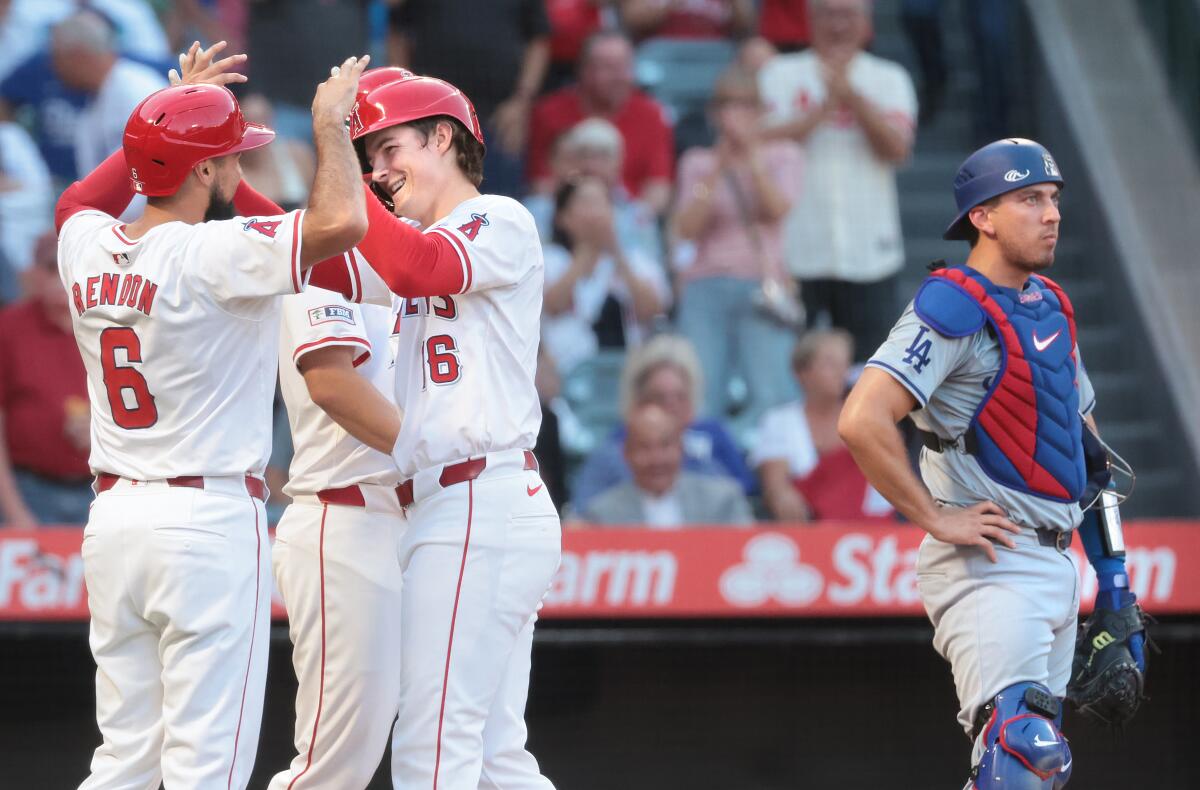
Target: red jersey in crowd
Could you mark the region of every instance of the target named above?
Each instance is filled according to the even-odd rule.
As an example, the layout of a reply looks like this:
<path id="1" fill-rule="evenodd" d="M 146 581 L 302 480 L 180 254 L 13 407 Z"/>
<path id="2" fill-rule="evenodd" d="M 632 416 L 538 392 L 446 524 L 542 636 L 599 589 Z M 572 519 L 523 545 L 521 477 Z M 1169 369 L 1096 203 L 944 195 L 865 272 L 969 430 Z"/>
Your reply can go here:
<path id="1" fill-rule="evenodd" d="M 550 53 L 552 61 L 559 63 L 573 63 L 578 60 L 584 42 L 589 35 L 600 28 L 602 21 L 600 8 L 591 0 L 546 0 L 546 11 L 551 26 Z"/>
<path id="2" fill-rule="evenodd" d="M 653 37 L 699 39 L 723 39 L 732 35 L 733 12 L 731 0 L 685 0 L 674 4 L 660 25 L 649 34 Z"/>
<path id="3" fill-rule="evenodd" d="M 86 374 L 72 331 L 57 325 L 47 316 L 41 303 L 29 299 L 0 310 L 0 336 L 5 340 L 0 346 L 0 409 L 4 414 L 5 437 L 12 465 L 54 479 L 71 482 L 89 477 L 88 452 L 69 440 L 66 426 L 69 419 L 76 419 L 89 411 Z"/>
<path id="4" fill-rule="evenodd" d="M 624 157 L 622 175 L 625 187 L 631 195 L 637 197 L 648 180 L 672 178 L 674 161 L 674 142 L 672 129 L 661 106 L 654 99 L 635 90 L 615 115 L 606 118 L 620 130 L 624 143 Z M 555 140 L 587 117 L 578 87 L 570 86 L 543 97 L 534 105 L 530 125 L 530 139 L 527 160 L 527 178 L 531 183 L 550 176 L 550 160 Z"/>
<path id="5" fill-rule="evenodd" d="M 776 45 L 782 47 L 794 47 L 808 44 L 810 37 L 806 4 L 807 0 L 763 0 L 759 16 L 759 35 Z"/>

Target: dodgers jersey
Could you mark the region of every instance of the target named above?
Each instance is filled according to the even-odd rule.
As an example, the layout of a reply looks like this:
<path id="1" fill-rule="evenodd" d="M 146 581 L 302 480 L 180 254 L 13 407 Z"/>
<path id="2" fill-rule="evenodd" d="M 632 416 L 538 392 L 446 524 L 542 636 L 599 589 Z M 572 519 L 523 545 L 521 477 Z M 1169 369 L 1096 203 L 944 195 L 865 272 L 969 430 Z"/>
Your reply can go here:
<path id="1" fill-rule="evenodd" d="M 192 225 L 177 221 L 155 226 L 137 241 L 128 238 L 120 221 L 96 210 L 82 210 L 69 217 L 60 231 L 58 262 L 61 281 L 68 292 L 74 332 L 87 373 L 91 415 L 91 470 L 144 481 L 178 476 L 263 474 L 269 455 L 279 327 L 279 296 L 302 289 L 300 266 L 302 211 L 266 218 L 240 218 Z"/>
<path id="2" fill-rule="evenodd" d="M 293 438 L 294 452 L 284 493 L 291 497 L 362 483 L 394 486 L 399 484 L 400 476 L 391 457 L 363 444 L 348 433 L 312 401 L 298 366 L 304 355 L 318 349 L 346 345 L 354 350 L 353 364 L 361 374 L 392 401 L 393 354 L 389 340 L 395 317 L 389 309 L 374 304 L 360 305 L 350 303 L 340 294 L 310 286 L 302 293 L 284 297 L 279 345 L 279 379 Z"/>
<path id="3" fill-rule="evenodd" d="M 541 243 L 533 217 L 519 202 L 505 196 L 483 195 L 461 202 L 451 213 L 422 232 L 442 234 L 451 241 L 463 270 L 464 287 L 458 294 L 419 298 L 394 297 L 398 326 L 394 385 L 396 401 L 405 414 L 393 456 L 404 478 L 429 467 L 507 449 L 532 449 L 540 426 L 541 408 L 534 384 L 540 329 L 544 280 Z M 392 305 L 393 293 L 356 250 L 348 256 L 356 300 Z"/>
<path id="4" fill-rule="evenodd" d="M 963 435 L 1002 363 L 999 343 L 989 334 L 987 326 L 972 335 L 960 338 L 943 337 L 921 321 L 910 302 L 882 345 L 865 364 L 887 372 L 916 398 L 920 407 L 910 414 L 917 427 L 951 440 Z M 998 483 L 985 474 L 973 456 L 956 450 L 937 452 L 922 447 L 919 470 L 934 500 L 957 506 L 969 506 L 987 499 L 1002 507 L 1016 524 L 1068 531 L 1079 524 L 1083 516 L 1078 504 L 1057 502 L 1023 493 Z M 1076 346 L 1078 369 L 1076 384 L 1080 396 L 1081 414 L 1088 415 L 1095 407 L 1095 394 Z M 1071 338 L 1064 332 L 1052 342 L 1069 343 Z"/>

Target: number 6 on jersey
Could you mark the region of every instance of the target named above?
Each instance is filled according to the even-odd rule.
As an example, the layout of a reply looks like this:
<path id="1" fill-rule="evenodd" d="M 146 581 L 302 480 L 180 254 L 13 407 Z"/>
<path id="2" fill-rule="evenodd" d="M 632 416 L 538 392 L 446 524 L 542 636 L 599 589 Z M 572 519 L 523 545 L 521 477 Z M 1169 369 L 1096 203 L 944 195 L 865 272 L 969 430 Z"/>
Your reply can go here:
<path id="1" fill-rule="evenodd" d="M 127 363 L 142 363 L 140 340 L 134 329 L 127 327 L 109 327 L 100 333 L 100 357 L 103 373 L 103 380 L 107 393 L 113 420 L 119 427 L 127 429 L 144 429 L 157 423 L 158 415 L 154 397 L 149 391 L 146 379 L 130 364 L 118 365 L 115 351 L 124 349 Z M 126 405 L 125 391 L 132 393 L 134 403 L 132 407 Z"/>

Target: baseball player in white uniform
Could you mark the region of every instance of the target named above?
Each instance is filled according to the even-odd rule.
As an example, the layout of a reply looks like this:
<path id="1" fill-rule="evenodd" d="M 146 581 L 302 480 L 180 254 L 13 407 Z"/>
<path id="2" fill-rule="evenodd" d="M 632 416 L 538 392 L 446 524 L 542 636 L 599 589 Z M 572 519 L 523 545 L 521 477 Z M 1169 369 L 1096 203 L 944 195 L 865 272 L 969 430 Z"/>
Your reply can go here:
<path id="1" fill-rule="evenodd" d="M 390 309 L 375 305 L 355 305 L 331 291 L 311 287 L 301 294 L 285 297 L 279 347 L 281 388 L 288 413 L 295 451 L 285 492 L 292 498 L 278 526 L 273 552 L 274 574 L 288 613 L 297 683 L 296 755 L 288 769 L 273 777 L 271 790 L 318 788 L 361 789 L 369 783 L 384 752 L 397 708 L 400 684 L 401 590 L 400 545 L 405 523 L 396 488 L 401 478 L 390 454 L 400 426 L 400 415 L 391 399 L 393 356 L 389 337 L 395 320 Z"/>
<path id="2" fill-rule="evenodd" d="M 525 746 L 524 710 L 528 688 L 533 628 L 537 611 L 557 567 L 561 548 L 561 526 L 531 451 L 541 419 L 534 383 L 544 276 L 538 232 L 528 211 L 508 197 L 479 194 L 484 140 L 473 107 L 463 93 L 441 80 L 412 76 L 371 90 L 351 114 L 352 132 L 376 189 L 398 215 L 414 220 L 423 230 L 408 225 L 376 200 L 368 200 L 369 232 L 345 266 L 317 266 L 312 280 L 358 300 L 396 302 L 400 316 L 394 387 L 404 418 L 393 454 L 404 480 L 399 488 L 409 524 L 401 548 L 403 583 L 400 707 L 392 743 L 395 788 L 545 790 L 552 787 Z"/>
<path id="3" fill-rule="evenodd" d="M 246 123 L 231 92 L 217 84 L 187 84 L 161 90 L 141 102 L 128 121 L 122 150 L 65 192 L 58 205 L 60 276 L 71 300 L 74 329 L 88 375 L 92 415 L 92 459 L 98 493 L 84 534 L 83 557 L 91 620 L 90 643 L 97 665 L 97 717 L 103 739 L 82 788 L 245 788 L 251 772 L 258 737 L 266 668 L 270 589 L 262 476 L 270 448 L 269 429 L 277 350 L 280 295 L 300 290 L 304 269 L 351 246 L 366 229 L 356 157 L 343 127 L 365 60 L 349 59 L 318 89 L 313 108 L 319 164 L 310 210 L 276 216 L 204 221 L 225 212 L 240 181 L 239 152 L 270 143 L 273 131 Z M 129 186 L 149 198 L 145 214 L 126 226 L 111 216 L 131 198 Z"/>

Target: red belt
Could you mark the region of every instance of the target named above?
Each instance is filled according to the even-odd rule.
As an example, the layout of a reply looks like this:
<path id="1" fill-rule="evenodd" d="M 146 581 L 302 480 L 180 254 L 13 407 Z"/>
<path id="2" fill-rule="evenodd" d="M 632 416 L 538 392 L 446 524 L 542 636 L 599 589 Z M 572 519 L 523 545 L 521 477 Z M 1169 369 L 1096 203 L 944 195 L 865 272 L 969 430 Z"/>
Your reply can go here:
<path id="1" fill-rule="evenodd" d="M 181 476 L 165 479 L 166 484 L 171 487 L 182 487 L 200 489 L 205 489 L 205 478 L 201 476 Z M 253 497 L 265 502 L 267 498 L 267 490 L 264 482 L 250 475 L 245 475 L 245 483 L 247 491 Z M 103 493 L 113 488 L 122 477 L 109 473 L 99 473 L 96 479 L 97 493 Z M 141 481 L 130 481 L 135 483 Z"/>
<path id="2" fill-rule="evenodd" d="M 439 477 L 439 483 L 443 488 L 475 479 L 486 469 L 486 457 L 480 457 L 444 466 Z M 404 507 L 411 505 L 414 501 L 413 479 L 405 480 L 396 490 L 400 503 Z M 537 459 L 531 451 L 525 450 L 524 455 L 525 461 L 524 470 L 535 471 L 539 469 Z"/>

